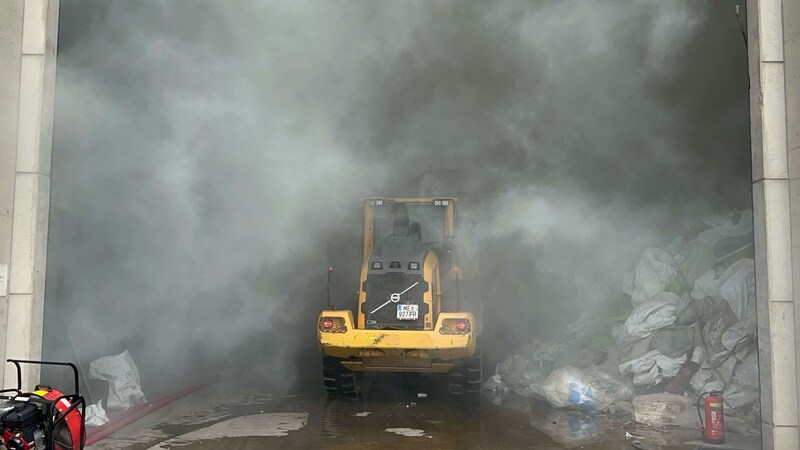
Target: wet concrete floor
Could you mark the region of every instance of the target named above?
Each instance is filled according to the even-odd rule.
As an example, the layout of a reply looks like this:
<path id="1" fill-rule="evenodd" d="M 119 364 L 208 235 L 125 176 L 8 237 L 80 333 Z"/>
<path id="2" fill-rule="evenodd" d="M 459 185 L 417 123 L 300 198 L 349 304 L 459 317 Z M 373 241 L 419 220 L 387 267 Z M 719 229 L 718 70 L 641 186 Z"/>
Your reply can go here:
<path id="1" fill-rule="evenodd" d="M 700 445 L 684 444 L 700 436 L 693 430 L 660 430 L 637 428 L 624 416 L 589 416 L 572 412 L 556 411 L 520 398 L 506 400 L 503 406 L 497 406 L 486 396 L 479 402 L 465 404 L 449 397 L 440 382 L 424 379 L 418 384 L 409 387 L 399 375 L 382 374 L 367 379 L 362 397 L 355 399 L 329 398 L 321 389 L 307 389 L 296 395 L 274 395 L 261 388 L 230 383 L 212 385 L 150 415 L 88 448 L 93 449 L 162 449 L 179 448 L 188 450 L 217 449 L 326 448 L 330 449 L 419 448 L 445 449 L 456 448 L 494 449 L 499 448 L 534 449 L 575 448 L 617 450 L 634 448 L 653 449 L 687 449 L 704 448 Z M 758 438 L 732 437 L 741 444 L 726 448 L 759 448 Z M 427 398 L 418 398 L 418 392 L 428 393 Z M 635 437 L 626 437 L 626 431 Z"/>

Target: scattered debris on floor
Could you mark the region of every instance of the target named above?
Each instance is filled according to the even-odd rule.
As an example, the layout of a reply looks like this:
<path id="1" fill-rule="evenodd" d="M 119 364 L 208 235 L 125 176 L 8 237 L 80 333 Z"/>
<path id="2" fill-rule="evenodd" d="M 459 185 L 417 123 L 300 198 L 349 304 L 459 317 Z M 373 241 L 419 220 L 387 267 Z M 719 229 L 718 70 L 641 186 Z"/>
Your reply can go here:
<path id="1" fill-rule="evenodd" d="M 106 407 L 112 410 L 125 410 L 147 401 L 141 389 L 139 371 L 127 349 L 119 354 L 99 358 L 91 362 L 89 368 L 89 378 L 108 382 L 109 389 Z"/>
<path id="2" fill-rule="evenodd" d="M 752 210 L 745 210 L 703 219 L 687 226 L 685 233 L 666 245 L 640 250 L 638 261 L 629 262 L 629 272 L 620 274 L 607 266 L 612 263 L 618 266 L 627 262 L 613 256 L 622 254 L 617 247 L 590 259 L 575 272 L 575 283 L 585 309 L 574 323 L 569 324 L 561 339 L 547 342 L 535 341 L 519 349 L 497 366 L 496 373 L 485 382 L 484 390 L 493 392 L 492 399 L 498 405 L 507 393 L 549 402 L 550 406 L 597 413 L 630 410 L 630 400 L 635 421 L 652 426 L 689 425 L 675 422 L 676 417 L 693 411 L 699 394 L 714 390 L 723 392 L 725 415 L 745 431 L 759 424 L 758 368 L 755 311 L 755 281 L 752 238 Z M 584 419 L 579 415 L 577 430 L 592 429 L 593 420 Z M 559 420 L 540 426 L 550 429 L 558 428 Z"/>
<path id="3" fill-rule="evenodd" d="M 109 419 L 102 405 L 102 399 L 96 403 L 87 406 L 85 412 L 85 425 L 88 427 L 96 427 L 101 426 L 108 423 Z"/>
<path id="4" fill-rule="evenodd" d="M 358 417 L 366 417 L 370 415 L 371 413 L 372 412 L 365 411 L 363 412 L 361 412 L 353 414 L 353 416 Z"/>
<path id="5" fill-rule="evenodd" d="M 411 437 L 425 437 L 425 431 L 420 429 L 404 428 L 388 428 L 384 431 L 387 432 L 394 433 L 402 436 Z"/>

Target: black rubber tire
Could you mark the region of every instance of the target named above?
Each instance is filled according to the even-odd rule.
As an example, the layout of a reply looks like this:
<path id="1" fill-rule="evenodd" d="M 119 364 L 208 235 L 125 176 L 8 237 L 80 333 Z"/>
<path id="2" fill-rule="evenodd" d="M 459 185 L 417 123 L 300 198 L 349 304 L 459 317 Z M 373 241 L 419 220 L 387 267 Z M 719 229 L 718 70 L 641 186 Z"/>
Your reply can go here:
<path id="1" fill-rule="evenodd" d="M 323 356 L 323 383 L 328 394 L 336 395 L 353 396 L 358 395 L 359 389 L 359 381 L 356 373 L 347 368 L 341 364 L 341 359 L 329 356 Z"/>
<path id="2" fill-rule="evenodd" d="M 479 398 L 482 386 L 482 359 L 479 354 L 471 357 L 456 361 L 454 369 L 449 374 L 449 379 L 448 390 L 449 394 L 455 397 L 468 398 Z"/>

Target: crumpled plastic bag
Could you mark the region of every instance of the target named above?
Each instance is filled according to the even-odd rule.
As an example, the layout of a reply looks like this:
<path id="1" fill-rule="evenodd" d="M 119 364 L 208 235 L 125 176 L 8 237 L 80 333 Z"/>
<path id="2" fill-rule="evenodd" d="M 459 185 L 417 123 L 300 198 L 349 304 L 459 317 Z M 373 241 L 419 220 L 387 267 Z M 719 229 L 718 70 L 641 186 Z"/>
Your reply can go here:
<path id="1" fill-rule="evenodd" d="M 695 335 L 694 326 L 679 326 L 674 328 L 668 328 L 659 330 L 654 333 L 651 348 L 658 351 L 663 355 L 673 358 L 684 356 L 691 348 L 695 346 Z"/>
<path id="2" fill-rule="evenodd" d="M 708 297 L 715 298 L 721 298 L 718 281 L 715 277 L 715 270 L 709 270 L 696 280 L 694 287 L 691 293 L 691 298 L 697 300 L 701 300 Z"/>
<path id="3" fill-rule="evenodd" d="M 640 304 L 632 311 L 625 323 L 625 329 L 628 336 L 639 337 L 647 337 L 655 331 L 668 326 L 676 322 L 681 300 L 676 294 L 672 293 L 663 292 Z"/>
<path id="4" fill-rule="evenodd" d="M 730 352 L 740 353 L 744 349 L 749 349 L 751 343 L 755 341 L 756 327 L 755 321 L 751 318 L 740 322 L 729 328 L 722 334 L 721 341 L 723 347 Z M 745 356 L 743 352 L 739 357 L 742 358 Z"/>
<path id="5" fill-rule="evenodd" d="M 619 380 L 606 373 L 594 368 L 583 370 L 568 366 L 554 370 L 542 383 L 535 383 L 532 387 L 535 392 L 553 406 L 557 408 L 565 408 L 570 407 L 583 410 L 600 411 L 607 411 L 612 404 L 619 401 L 630 400 L 634 395 L 629 387 Z"/>
<path id="6" fill-rule="evenodd" d="M 664 291 L 673 292 L 679 295 L 687 294 L 691 292 L 695 286 L 696 280 L 713 267 L 716 261 L 716 257 L 710 245 L 697 240 L 690 242 L 691 247 L 690 251 L 685 256 L 679 255 L 674 257 L 675 261 L 681 260 L 678 269 L 678 274 L 666 285 Z"/>
<path id="7" fill-rule="evenodd" d="M 504 383 L 500 374 L 495 374 L 487 380 L 484 384 L 482 388 L 483 390 L 492 391 L 507 391 L 508 389 L 505 383 Z"/>
<path id="8" fill-rule="evenodd" d="M 758 385 L 750 386 L 735 382 L 728 385 L 723 392 L 723 400 L 726 413 L 730 411 L 732 412 L 750 405 L 756 404 L 759 400 L 759 392 Z"/>
<path id="9" fill-rule="evenodd" d="M 754 261 L 751 259 L 741 259 L 733 264 L 721 274 L 718 280 L 720 296 L 728 302 L 732 310 L 739 320 L 745 320 L 755 316 L 755 273 Z"/>
<path id="10" fill-rule="evenodd" d="M 685 354 L 681 357 L 673 358 L 661 354 L 658 350 L 654 350 L 641 357 L 627 362 L 620 365 L 618 369 L 621 374 L 634 374 L 634 384 L 640 386 L 644 385 L 653 386 L 661 382 L 663 378 L 675 377 L 687 358 Z"/>
<path id="11" fill-rule="evenodd" d="M 759 385 L 759 378 L 758 357 L 756 351 L 751 351 L 742 361 L 738 362 L 734 369 L 733 380 L 747 386 L 758 387 Z"/>
<path id="12" fill-rule="evenodd" d="M 657 248 L 648 248 L 642 255 L 640 260 L 636 268 L 633 280 L 633 292 L 630 293 L 633 305 L 637 306 L 659 293 L 664 291 L 666 285 L 677 273 L 674 259 L 666 252 Z M 627 284 L 623 280 L 623 287 Z"/>
<path id="13" fill-rule="evenodd" d="M 723 383 L 714 374 L 710 369 L 702 368 L 693 375 L 690 384 L 695 392 L 700 393 L 714 391 L 723 391 Z"/>
<path id="14" fill-rule="evenodd" d="M 109 385 L 107 404 L 108 409 L 124 410 L 145 402 L 146 398 L 141 389 L 140 383 L 139 372 L 129 352 L 126 350 L 119 354 L 98 358 L 90 363 L 89 372 L 89 378 L 107 381 Z"/>
<path id="15" fill-rule="evenodd" d="M 742 236 L 753 233 L 753 228 L 752 209 L 746 210 L 734 211 L 725 215 L 714 216 L 703 218 L 702 222 L 711 227 L 713 227 L 698 234 L 698 240 L 713 246 L 718 242 L 726 238 Z"/>
<path id="16" fill-rule="evenodd" d="M 101 426 L 107 423 L 109 419 L 105 411 L 102 406 L 102 399 L 97 402 L 98 403 L 87 405 L 85 412 L 85 425 L 88 427 L 94 427 Z"/>
<path id="17" fill-rule="evenodd" d="M 759 377 L 757 352 L 752 351 L 741 361 L 736 364 L 730 384 L 724 390 L 723 395 L 725 407 L 734 411 L 753 404 L 758 410 L 759 394 Z"/>

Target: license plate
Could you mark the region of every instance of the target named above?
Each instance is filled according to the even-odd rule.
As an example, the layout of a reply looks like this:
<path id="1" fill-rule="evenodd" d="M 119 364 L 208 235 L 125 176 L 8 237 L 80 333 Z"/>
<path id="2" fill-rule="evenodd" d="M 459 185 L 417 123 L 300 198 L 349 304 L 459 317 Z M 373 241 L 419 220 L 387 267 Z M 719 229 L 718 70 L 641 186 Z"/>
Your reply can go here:
<path id="1" fill-rule="evenodd" d="M 408 304 L 410 305 L 402 304 L 398 304 L 397 307 L 397 320 L 418 320 L 418 311 L 419 307 L 415 304 Z"/>

